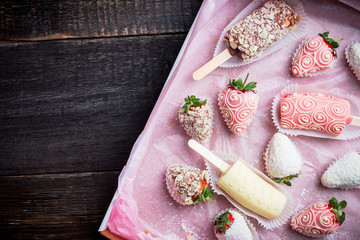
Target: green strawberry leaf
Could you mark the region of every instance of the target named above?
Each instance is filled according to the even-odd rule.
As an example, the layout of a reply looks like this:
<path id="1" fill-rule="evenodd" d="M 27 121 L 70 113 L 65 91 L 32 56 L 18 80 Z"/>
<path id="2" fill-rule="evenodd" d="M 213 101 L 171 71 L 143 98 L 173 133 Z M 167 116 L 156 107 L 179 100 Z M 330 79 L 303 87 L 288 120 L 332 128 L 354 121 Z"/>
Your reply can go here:
<path id="1" fill-rule="evenodd" d="M 232 79 L 231 82 L 232 87 L 237 88 L 235 89 L 239 89 L 242 88 L 243 84 L 242 80 L 240 77 L 238 80 Z M 230 85 L 230 82 L 229 83 Z"/>
<path id="2" fill-rule="evenodd" d="M 345 220 L 345 212 L 343 212 L 340 217 L 340 222 L 339 220 L 340 224 L 341 225 Z"/>
<path id="3" fill-rule="evenodd" d="M 334 48 L 333 51 L 334 55 L 337 59 L 337 52 Z"/>
<path id="4" fill-rule="evenodd" d="M 329 44 L 333 47 L 331 48 L 338 48 L 339 47 L 339 43 L 337 42 L 332 42 Z"/>
<path id="5" fill-rule="evenodd" d="M 343 209 L 347 206 L 347 202 L 345 201 L 341 201 L 339 205 L 341 208 L 342 209 Z"/>
<path id="6" fill-rule="evenodd" d="M 287 179 L 284 179 L 283 183 L 289 186 L 291 186 L 291 182 Z"/>
<path id="7" fill-rule="evenodd" d="M 339 205 L 338 202 L 336 198 L 334 197 L 332 197 L 329 201 L 330 205 L 334 208 L 331 210 L 333 211 L 336 217 L 336 219 L 340 224 L 341 225 L 345 220 L 345 212 L 343 212 L 343 209 L 347 206 L 347 202 L 345 201 L 341 201 Z"/>
<path id="8" fill-rule="evenodd" d="M 254 88 L 256 88 L 256 82 L 251 82 L 249 83 L 245 86 L 243 90 L 248 91 L 249 90 L 253 91 Z"/>
<path id="9" fill-rule="evenodd" d="M 186 112 L 184 113 L 188 113 L 191 107 L 195 107 L 200 106 L 204 104 L 206 104 L 207 100 L 202 101 L 198 98 L 196 98 L 193 94 L 192 96 L 188 96 L 188 97 L 184 99 L 185 103 L 182 107 L 179 112 L 181 113 Z"/>
<path id="10" fill-rule="evenodd" d="M 301 173 L 300 171 L 299 174 L 292 175 L 282 178 L 274 178 L 273 181 L 277 183 L 281 183 L 282 182 L 288 186 L 292 186 L 291 182 L 289 181 L 295 177 L 298 177 Z"/>
<path id="11" fill-rule="evenodd" d="M 339 46 L 339 43 L 337 43 L 344 39 L 341 39 L 337 41 L 336 41 L 333 39 L 328 37 L 329 33 L 330 32 L 326 32 L 318 35 L 320 35 L 320 36 L 324 38 L 324 39 L 331 47 L 333 51 L 334 56 L 337 58 L 337 53 L 336 48 L 340 47 Z"/>
<path id="12" fill-rule="evenodd" d="M 216 218 L 214 224 L 216 232 L 217 233 L 223 233 L 225 234 L 227 230 L 226 226 L 230 227 L 232 225 L 233 221 L 233 218 L 231 221 L 230 218 L 231 213 L 227 210 L 222 214 Z"/>
<path id="13" fill-rule="evenodd" d="M 274 180 L 273 178 L 274 182 L 279 183 L 281 183 L 283 179 L 281 178 L 274 178 Z"/>
<path id="14" fill-rule="evenodd" d="M 329 33 L 330 32 L 325 32 L 322 34 L 318 34 L 321 36 L 325 38 L 327 38 Z"/>
<path id="15" fill-rule="evenodd" d="M 206 201 L 210 201 L 212 200 L 212 196 L 213 196 L 216 194 L 210 190 L 207 186 L 204 186 L 201 193 L 193 200 L 193 205 L 195 205 L 199 203 L 200 201 L 204 201 L 202 202 L 206 203 Z"/>
<path id="16" fill-rule="evenodd" d="M 334 209 L 337 209 L 338 207 L 338 203 L 336 198 L 334 197 L 332 197 L 332 198 L 329 202 Z"/>
<path id="17" fill-rule="evenodd" d="M 255 90 L 256 86 L 256 82 L 251 82 L 247 84 L 246 84 L 249 74 L 250 73 L 248 73 L 244 81 L 244 83 L 240 77 L 238 80 L 232 79 L 233 80 L 229 80 L 229 84 L 226 86 L 229 88 L 233 88 L 238 90 L 251 91 L 256 92 Z"/>

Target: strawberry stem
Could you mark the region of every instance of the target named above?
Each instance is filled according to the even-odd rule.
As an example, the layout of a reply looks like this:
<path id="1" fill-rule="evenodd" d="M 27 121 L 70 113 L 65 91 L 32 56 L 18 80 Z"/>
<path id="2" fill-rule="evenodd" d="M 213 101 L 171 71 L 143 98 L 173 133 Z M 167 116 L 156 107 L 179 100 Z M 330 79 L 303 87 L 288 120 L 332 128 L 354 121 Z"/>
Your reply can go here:
<path id="1" fill-rule="evenodd" d="M 247 80 L 249 75 L 249 73 L 247 73 L 247 75 L 242 86 L 243 89 L 246 85 Z"/>
<path id="2" fill-rule="evenodd" d="M 243 82 L 241 78 L 238 78 L 238 80 L 232 79 L 233 80 L 229 80 L 229 84 L 226 86 L 229 88 L 233 88 L 237 90 L 248 91 L 250 91 L 255 92 L 256 84 L 256 82 L 251 82 L 246 84 L 247 80 L 249 76 L 249 73 L 248 73 L 244 82 Z"/>

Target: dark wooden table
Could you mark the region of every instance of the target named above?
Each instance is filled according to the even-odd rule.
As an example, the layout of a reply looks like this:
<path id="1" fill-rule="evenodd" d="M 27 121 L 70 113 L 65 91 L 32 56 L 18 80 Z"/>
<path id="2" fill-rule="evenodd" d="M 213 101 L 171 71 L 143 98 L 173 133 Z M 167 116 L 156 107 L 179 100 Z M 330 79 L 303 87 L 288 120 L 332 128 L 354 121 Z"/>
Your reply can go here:
<path id="1" fill-rule="evenodd" d="M 0 229 L 0 239 L 105 239 L 97 231 L 117 186 L 117 178 L 127 160 L 133 144 L 141 132 L 154 105 L 201 4 L 202 0 L 101 0 L 95 1 L 65 0 L 13 1 L 0 1 Z"/>

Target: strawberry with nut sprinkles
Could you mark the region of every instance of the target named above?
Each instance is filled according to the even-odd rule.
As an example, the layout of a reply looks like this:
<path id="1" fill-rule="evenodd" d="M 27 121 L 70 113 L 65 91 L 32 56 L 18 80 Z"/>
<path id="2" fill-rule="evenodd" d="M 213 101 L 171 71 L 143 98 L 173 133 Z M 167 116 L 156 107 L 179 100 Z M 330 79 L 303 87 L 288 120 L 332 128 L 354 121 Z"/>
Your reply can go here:
<path id="1" fill-rule="evenodd" d="M 182 107 L 179 112 L 179 120 L 182 125 L 188 134 L 193 138 L 202 142 L 206 142 L 210 138 L 212 126 L 212 112 L 210 107 L 207 103 L 207 100 L 202 100 L 192 95 L 184 99 L 186 103 Z"/>
<path id="2" fill-rule="evenodd" d="M 193 205 L 197 204 L 202 201 L 204 202 L 212 200 L 212 196 L 215 194 L 210 190 L 208 186 L 209 178 L 208 172 L 205 170 L 203 171 L 198 168 L 180 165 L 175 165 L 168 168 L 166 175 L 166 180 L 169 192 L 177 202 L 183 205 Z"/>

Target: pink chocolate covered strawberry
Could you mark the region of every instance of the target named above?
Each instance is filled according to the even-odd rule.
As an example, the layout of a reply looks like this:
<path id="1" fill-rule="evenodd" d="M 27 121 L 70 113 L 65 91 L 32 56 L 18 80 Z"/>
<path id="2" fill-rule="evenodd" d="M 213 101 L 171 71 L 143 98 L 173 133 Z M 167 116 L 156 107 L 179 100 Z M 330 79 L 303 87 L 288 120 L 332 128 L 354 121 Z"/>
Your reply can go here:
<path id="1" fill-rule="evenodd" d="M 341 201 L 339 204 L 334 196 L 328 203 L 318 203 L 300 212 L 297 216 L 292 219 L 291 223 L 291 227 L 295 230 L 305 235 L 314 237 L 318 236 L 322 236 L 335 233 L 338 229 L 340 225 L 344 222 L 345 218 L 345 212 L 342 211 L 347 205 L 346 201 Z"/>
<path id="2" fill-rule="evenodd" d="M 182 107 L 179 112 L 179 120 L 182 125 L 188 134 L 196 140 L 200 140 L 202 142 L 206 142 L 210 138 L 212 127 L 212 112 L 210 107 L 207 103 L 207 100 L 201 100 L 193 95 L 184 99 L 186 103 Z"/>
<path id="3" fill-rule="evenodd" d="M 249 74 L 248 73 L 245 80 L 244 83 L 240 77 L 237 81 L 234 79 L 229 81 L 228 88 L 224 89 L 220 94 L 219 99 L 219 104 L 222 114 L 226 121 L 229 128 L 233 133 L 237 135 L 241 135 L 245 130 L 248 126 L 258 106 L 259 98 L 255 91 L 256 82 L 251 82 L 246 84 Z"/>
<path id="4" fill-rule="evenodd" d="M 340 47 L 339 46 L 338 41 L 333 40 L 333 39 L 328 37 L 329 32 L 325 32 L 325 33 L 314 36 L 304 42 L 303 46 L 299 49 L 293 62 L 292 69 L 293 75 L 297 77 L 301 77 L 306 76 L 309 74 L 328 69 L 332 66 L 337 56 L 336 48 Z"/>

